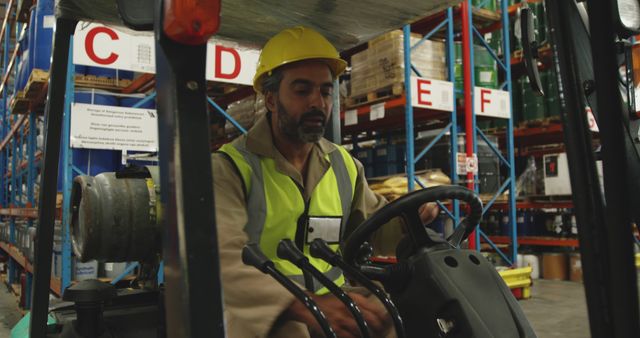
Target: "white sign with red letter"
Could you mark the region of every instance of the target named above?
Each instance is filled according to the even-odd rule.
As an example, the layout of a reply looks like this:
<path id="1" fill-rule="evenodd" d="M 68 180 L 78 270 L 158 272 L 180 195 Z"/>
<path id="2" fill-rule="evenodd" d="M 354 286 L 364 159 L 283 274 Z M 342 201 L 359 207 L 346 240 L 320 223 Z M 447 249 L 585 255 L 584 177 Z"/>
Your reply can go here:
<path id="1" fill-rule="evenodd" d="M 155 73 L 155 53 L 153 36 L 148 34 L 134 35 L 102 25 L 93 23 L 89 24 L 85 23 L 79 23 L 74 34 L 74 42 L 73 59 L 75 64 L 82 65 L 110 68 L 140 72 Z"/>
<path id="2" fill-rule="evenodd" d="M 220 40 L 209 40 L 207 47 L 206 78 L 208 80 L 222 82 L 234 83 L 246 85 L 252 85 L 260 53 L 260 50 L 244 48 L 232 42 Z"/>
<path id="3" fill-rule="evenodd" d="M 74 36 L 74 48 L 73 55 L 75 64 L 151 73 L 155 73 L 155 46 L 153 36 L 147 33 L 141 33 L 131 34 L 121 30 L 95 23 L 79 23 Z M 255 73 L 260 50 L 243 47 L 233 42 L 210 39 L 207 45 L 206 80 L 251 85 L 253 76 Z"/>
<path id="4" fill-rule="evenodd" d="M 453 83 L 445 81 L 422 78 L 412 76 L 411 81 L 412 106 L 416 107 L 446 111 L 453 111 L 454 89 Z"/>
<path id="5" fill-rule="evenodd" d="M 505 91 L 480 87 L 475 87 L 474 94 L 474 111 L 477 116 L 485 116 L 501 118 L 511 118 L 511 106 L 509 92 Z"/>

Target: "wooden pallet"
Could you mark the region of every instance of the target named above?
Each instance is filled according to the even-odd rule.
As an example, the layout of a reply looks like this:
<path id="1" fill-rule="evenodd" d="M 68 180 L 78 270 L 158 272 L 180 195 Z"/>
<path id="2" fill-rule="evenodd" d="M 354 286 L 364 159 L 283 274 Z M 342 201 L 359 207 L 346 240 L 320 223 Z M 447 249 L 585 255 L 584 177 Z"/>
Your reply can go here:
<path id="1" fill-rule="evenodd" d="M 40 95 L 43 88 L 47 83 L 49 79 L 49 72 L 44 70 L 38 69 L 33 69 L 24 90 L 26 98 L 31 99 L 36 99 Z"/>
<path id="2" fill-rule="evenodd" d="M 488 128 L 485 130 L 485 134 L 490 135 L 494 135 L 498 134 L 503 133 L 506 131 L 506 127 L 504 126 L 500 127 L 494 127 Z"/>
<path id="3" fill-rule="evenodd" d="M 472 6 L 472 18 L 474 27 L 481 29 L 485 28 L 500 22 L 501 18 L 499 9 L 495 12 L 488 9 Z M 435 33 L 433 37 L 441 39 L 447 39 L 446 30 L 441 30 Z M 462 30 L 462 24 L 461 20 L 454 20 L 454 31 L 458 32 Z M 453 8 L 455 9 L 454 14 L 457 17 L 461 11 L 461 5 L 457 5 Z M 440 15 L 444 19 L 447 17 L 443 14 Z M 432 16 L 437 18 L 437 15 Z M 421 20 L 417 23 L 420 24 Z"/>
<path id="4" fill-rule="evenodd" d="M 537 119 L 535 120 L 529 120 L 521 121 L 518 125 L 519 128 L 528 128 L 541 127 L 543 124 L 544 119 Z"/>
<path id="5" fill-rule="evenodd" d="M 75 83 L 76 87 L 83 88 L 89 88 L 102 89 L 116 91 L 121 91 L 132 83 L 132 81 L 128 79 L 119 79 L 104 77 L 98 77 L 94 75 L 75 75 Z"/>
<path id="6" fill-rule="evenodd" d="M 14 114 L 24 114 L 28 112 L 30 107 L 31 101 L 27 98 L 25 96 L 25 92 L 23 91 L 18 91 L 15 96 L 11 99 L 10 105 L 11 111 Z"/>
<path id="7" fill-rule="evenodd" d="M 560 116 L 555 116 L 547 118 L 546 119 L 548 124 L 561 123 L 561 119 Z"/>
<path id="8" fill-rule="evenodd" d="M 369 92 L 366 94 L 355 95 L 347 98 L 347 102 L 346 106 L 350 108 L 368 104 L 372 104 L 384 100 L 402 95 L 404 92 L 404 83 L 397 83 Z"/>
<path id="9" fill-rule="evenodd" d="M 473 6 L 472 9 L 472 14 L 475 25 L 484 26 L 500 21 L 501 17 L 500 13 L 489 10 L 490 9 L 481 8 Z"/>
<path id="10" fill-rule="evenodd" d="M 528 128 L 543 127 L 547 127 L 552 124 L 557 124 L 561 122 L 560 117 L 556 116 L 553 117 L 533 120 L 531 120 L 523 121 L 519 123 L 519 128 Z"/>

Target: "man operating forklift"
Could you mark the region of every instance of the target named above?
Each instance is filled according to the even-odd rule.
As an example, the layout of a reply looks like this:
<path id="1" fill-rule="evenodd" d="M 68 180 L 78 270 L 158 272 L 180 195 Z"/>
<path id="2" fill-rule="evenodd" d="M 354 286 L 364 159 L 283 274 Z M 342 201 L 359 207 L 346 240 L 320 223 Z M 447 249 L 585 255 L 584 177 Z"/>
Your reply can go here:
<path id="1" fill-rule="evenodd" d="M 347 63 L 341 59 L 335 47 L 316 31 L 302 26 L 283 30 L 267 42 L 262 51 L 254 79 L 254 89 L 264 95 L 268 113 L 257 121 L 247 134 L 224 146 L 213 157 L 216 207 L 226 322 L 230 337 L 298 337 L 323 335 L 319 325 L 301 302 L 270 277 L 241 262 L 241 250 L 246 243 L 258 243 L 265 255 L 273 261 L 277 269 L 308 290 L 339 337 L 360 337 L 358 326 L 345 306 L 315 280 L 290 263 L 277 257 L 276 248 L 281 239 L 290 238 L 323 274 L 340 286 L 345 287 L 345 279 L 340 270 L 308 254 L 308 243 L 315 238 L 323 238 L 336 251 L 351 230 L 386 203 L 384 198 L 373 193 L 368 186 L 362 165 L 343 148 L 324 139 L 325 127 L 333 109 L 333 96 L 338 94 L 333 81 L 345 70 Z M 390 319 L 382 306 L 365 296 L 350 292 L 375 337 L 384 336 L 390 330 Z M 425 205 L 421 210 L 421 218 L 425 224 L 434 219 L 438 211 L 437 206 Z"/>

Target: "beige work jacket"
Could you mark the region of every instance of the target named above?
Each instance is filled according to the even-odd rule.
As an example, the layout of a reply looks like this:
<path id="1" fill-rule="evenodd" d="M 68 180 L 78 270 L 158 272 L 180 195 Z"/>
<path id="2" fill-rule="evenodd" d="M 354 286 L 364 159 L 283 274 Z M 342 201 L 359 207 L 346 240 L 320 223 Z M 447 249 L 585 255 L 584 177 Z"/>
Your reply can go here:
<path id="1" fill-rule="evenodd" d="M 247 212 L 244 193 L 239 174 L 231 162 L 220 153 L 213 153 L 212 158 L 214 182 L 216 215 L 224 301 L 226 327 L 229 337 L 238 338 L 267 337 L 308 337 L 306 326 L 296 322 L 283 323 L 277 319 L 295 298 L 288 291 L 269 276 L 252 267 L 244 265 L 241 260 L 241 250 L 249 239 L 243 229 L 247 221 Z M 330 164 L 324 156 L 333 151 L 337 151 L 336 146 L 324 138 L 314 145 L 309 161 L 308 175 L 305 179 L 283 156 L 274 146 L 270 123 L 267 116 L 263 116 L 247 134 L 234 141 L 238 142 L 246 136 L 246 148 L 255 154 L 275 159 L 277 171 L 289 176 L 303 187 L 303 195 L 307 200 L 322 177 L 330 168 Z M 346 235 L 370 215 L 387 203 L 383 197 L 374 193 L 369 187 L 365 178 L 362 164 L 355 159 L 358 173 L 350 217 L 347 226 Z M 376 234 L 381 238 L 398 237 L 399 229 L 386 229 L 381 233 Z M 381 242 L 375 238 L 373 242 Z"/>

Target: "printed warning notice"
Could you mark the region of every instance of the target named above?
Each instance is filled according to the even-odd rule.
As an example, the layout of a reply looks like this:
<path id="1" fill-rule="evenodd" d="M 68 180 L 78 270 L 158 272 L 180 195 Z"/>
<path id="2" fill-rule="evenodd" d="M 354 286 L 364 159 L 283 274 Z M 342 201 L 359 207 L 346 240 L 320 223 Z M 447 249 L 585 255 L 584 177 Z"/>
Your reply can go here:
<path id="1" fill-rule="evenodd" d="M 157 151 L 158 147 L 157 124 L 157 112 L 152 109 L 146 109 L 74 103 L 72 107 L 71 118 L 71 128 L 70 143 L 72 148 L 83 148 L 117 150 L 148 151 Z"/>

